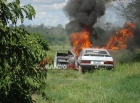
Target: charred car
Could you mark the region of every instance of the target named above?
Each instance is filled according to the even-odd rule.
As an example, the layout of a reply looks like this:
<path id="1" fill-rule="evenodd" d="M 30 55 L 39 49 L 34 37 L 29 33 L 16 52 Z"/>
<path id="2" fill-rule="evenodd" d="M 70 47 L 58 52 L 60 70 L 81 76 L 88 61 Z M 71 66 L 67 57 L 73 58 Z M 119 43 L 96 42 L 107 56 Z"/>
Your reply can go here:
<path id="1" fill-rule="evenodd" d="M 70 50 L 66 49 L 57 49 L 56 52 L 54 60 L 54 68 L 62 69 L 73 68 L 71 69 L 76 69 L 77 65 L 76 67 L 77 62 L 76 61 L 76 57 L 74 53 Z"/>

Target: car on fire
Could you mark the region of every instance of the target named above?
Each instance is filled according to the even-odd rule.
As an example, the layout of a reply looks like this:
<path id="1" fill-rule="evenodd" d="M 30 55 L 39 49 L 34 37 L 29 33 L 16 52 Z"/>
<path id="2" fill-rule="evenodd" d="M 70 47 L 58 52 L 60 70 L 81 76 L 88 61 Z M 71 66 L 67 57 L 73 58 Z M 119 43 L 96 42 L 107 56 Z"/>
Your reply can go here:
<path id="1" fill-rule="evenodd" d="M 103 49 L 87 48 L 86 48 L 82 50 L 78 58 L 78 67 L 79 71 L 83 71 L 82 72 L 89 68 L 93 69 L 96 68 L 103 68 L 112 69 L 114 67 L 114 63 L 113 58 L 107 50 Z"/>
<path id="2" fill-rule="evenodd" d="M 54 60 L 54 68 L 60 69 L 64 69 L 68 68 L 73 69 L 77 69 L 76 62 L 77 64 L 76 60 L 76 56 L 71 50 L 67 49 L 57 49 L 56 52 Z"/>

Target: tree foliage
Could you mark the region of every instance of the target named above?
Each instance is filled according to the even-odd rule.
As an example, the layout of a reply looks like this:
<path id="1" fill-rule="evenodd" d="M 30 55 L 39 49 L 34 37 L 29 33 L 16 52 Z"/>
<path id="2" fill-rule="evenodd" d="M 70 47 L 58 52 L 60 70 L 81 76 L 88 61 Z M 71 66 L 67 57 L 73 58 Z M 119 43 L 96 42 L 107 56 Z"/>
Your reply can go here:
<path id="1" fill-rule="evenodd" d="M 140 0 L 132 0 L 132 2 L 130 2 L 126 8 L 126 14 L 129 16 L 130 20 L 135 21 L 139 21 L 140 24 L 140 11 L 139 13 L 140 9 L 140 5 L 139 7 L 140 3 Z"/>
<path id="2" fill-rule="evenodd" d="M 7 26 L 11 23 L 16 26 L 17 20 L 21 20 L 21 22 L 23 22 L 25 17 L 32 21 L 33 16 L 34 18 L 35 16 L 35 12 L 34 8 L 30 5 L 20 6 L 20 2 L 21 1 L 17 0 L 14 2 L 9 3 L 5 0 L 1 0 L 0 3 L 0 103 L 30 103 L 34 102 L 31 97 L 32 93 L 37 90 L 40 90 L 44 94 L 42 89 L 46 86 L 44 80 L 47 76 L 47 72 L 45 70 L 42 73 L 39 69 L 35 68 L 35 64 L 40 62 L 46 55 L 46 51 L 44 50 L 48 50 L 48 46 L 40 36 L 36 36 L 37 34 L 36 35 L 28 32 L 24 29 L 15 27 L 11 28 Z"/>
<path id="3" fill-rule="evenodd" d="M 120 14 L 126 18 L 126 20 L 132 21 L 130 22 L 140 21 L 140 13 L 139 12 L 140 8 L 139 4 L 140 6 L 140 1 L 138 0 L 104 0 L 107 1 L 108 5 L 109 4 L 117 10 L 118 10 L 122 13 Z"/>
<path id="4" fill-rule="evenodd" d="M 44 24 L 36 25 L 25 25 L 21 24 L 23 25 L 19 25 L 19 27 L 23 28 L 30 32 L 42 34 L 43 38 L 48 41 L 50 45 L 60 45 L 64 46 L 64 45 L 69 43 L 68 39 L 69 41 L 69 36 L 66 29 L 60 24 L 54 27 L 55 26 L 51 27 L 45 26 Z M 12 25 L 9 26 L 12 27 Z"/>

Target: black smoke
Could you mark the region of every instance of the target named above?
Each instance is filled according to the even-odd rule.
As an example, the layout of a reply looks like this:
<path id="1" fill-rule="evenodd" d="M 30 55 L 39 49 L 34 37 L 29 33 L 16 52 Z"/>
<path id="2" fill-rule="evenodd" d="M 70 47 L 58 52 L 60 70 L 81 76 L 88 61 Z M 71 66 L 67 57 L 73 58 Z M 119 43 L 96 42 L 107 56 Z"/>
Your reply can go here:
<path id="1" fill-rule="evenodd" d="M 65 14 L 67 15 L 70 21 L 66 26 L 66 28 L 69 32 L 70 33 L 81 31 L 82 28 L 87 27 L 89 29 L 90 29 L 91 34 L 95 34 L 91 32 L 93 32 L 93 26 L 97 21 L 98 18 L 104 15 L 105 11 L 105 2 L 104 4 L 103 0 L 69 0 L 66 5 L 64 9 Z"/>
<path id="2" fill-rule="evenodd" d="M 133 37 L 134 38 L 132 38 L 127 42 L 127 46 L 128 50 L 133 51 L 134 51 L 140 48 L 140 24 L 136 23 L 135 26 L 136 24 L 136 28 L 132 31 L 134 32 Z"/>

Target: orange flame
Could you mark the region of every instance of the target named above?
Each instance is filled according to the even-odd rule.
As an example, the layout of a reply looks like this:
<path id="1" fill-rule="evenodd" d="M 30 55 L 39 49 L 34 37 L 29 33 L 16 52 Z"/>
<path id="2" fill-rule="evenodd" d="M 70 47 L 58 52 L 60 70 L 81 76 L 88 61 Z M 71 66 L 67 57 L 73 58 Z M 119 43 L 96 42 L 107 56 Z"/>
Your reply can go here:
<path id="1" fill-rule="evenodd" d="M 90 32 L 86 29 L 85 28 L 81 31 L 76 33 L 71 34 L 70 39 L 70 41 L 73 47 L 73 51 L 75 52 L 76 56 L 79 56 L 80 51 L 85 48 L 89 48 L 93 46 L 92 45 L 90 41 Z"/>
<path id="2" fill-rule="evenodd" d="M 132 38 L 133 37 L 134 29 L 137 27 L 134 24 L 130 23 L 126 23 L 123 29 L 120 30 L 115 33 L 110 39 L 107 43 L 105 47 L 98 47 L 98 46 L 94 48 L 102 48 L 110 50 L 114 50 L 123 49 L 127 48 L 127 44 L 128 40 Z M 71 34 L 70 39 L 71 45 L 72 43 L 73 51 L 75 52 L 76 56 L 79 56 L 79 52 L 80 53 L 82 49 L 87 48 L 91 48 L 92 46 L 92 45 L 90 41 L 90 30 L 89 30 L 85 27 L 82 31 L 75 33 Z"/>
<path id="3" fill-rule="evenodd" d="M 134 24 L 130 23 L 126 23 L 124 28 L 116 32 L 115 35 L 114 35 L 110 38 L 109 43 L 108 41 L 105 47 L 103 48 L 108 49 L 114 50 L 123 49 L 127 48 L 127 41 L 133 37 L 133 35 L 134 31 L 133 31 L 136 27 Z"/>

